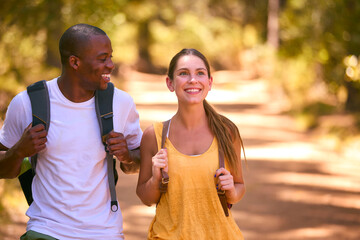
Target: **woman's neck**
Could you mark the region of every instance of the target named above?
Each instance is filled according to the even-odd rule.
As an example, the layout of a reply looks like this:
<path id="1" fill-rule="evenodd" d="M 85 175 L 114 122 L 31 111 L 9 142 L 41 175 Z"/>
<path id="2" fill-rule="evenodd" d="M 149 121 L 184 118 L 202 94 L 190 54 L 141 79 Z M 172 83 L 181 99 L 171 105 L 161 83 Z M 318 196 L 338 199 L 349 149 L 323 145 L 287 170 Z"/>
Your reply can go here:
<path id="1" fill-rule="evenodd" d="M 198 127 L 199 126 L 203 126 L 207 124 L 207 119 L 206 115 L 205 110 L 202 104 L 200 105 L 195 105 L 188 107 L 179 107 L 177 112 L 172 119 L 172 123 L 173 122 L 180 125 L 186 129 L 190 130 Z"/>

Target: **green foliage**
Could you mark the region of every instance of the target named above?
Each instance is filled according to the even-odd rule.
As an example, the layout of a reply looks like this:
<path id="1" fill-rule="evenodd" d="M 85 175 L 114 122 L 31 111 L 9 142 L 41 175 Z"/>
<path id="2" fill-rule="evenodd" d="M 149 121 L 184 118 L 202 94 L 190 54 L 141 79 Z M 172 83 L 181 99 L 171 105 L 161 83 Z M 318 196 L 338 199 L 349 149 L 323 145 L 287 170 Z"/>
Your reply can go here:
<path id="1" fill-rule="evenodd" d="M 344 58 L 344 64 L 346 68 L 346 80 L 350 81 L 359 82 L 360 80 L 360 66 L 359 57 L 357 57 L 353 55 L 349 55 Z"/>
<path id="2" fill-rule="evenodd" d="M 359 55 L 360 35 L 360 29 L 356 21 L 360 16 L 360 5 L 358 1 L 351 0 L 343 1 L 327 1 L 323 0 L 319 1 L 303 0 L 300 1 L 288 0 L 282 12 L 280 20 L 281 26 L 281 38 L 282 44 L 279 52 L 281 59 L 304 59 L 309 67 L 308 72 L 312 72 L 314 81 L 321 81 L 326 85 L 329 95 L 334 95 L 337 100 L 334 104 L 345 104 L 345 108 L 349 111 L 359 111 L 360 97 L 355 93 L 360 91 L 360 84 L 352 83 L 348 83 L 343 62 L 344 58 L 349 55 Z M 347 74 L 355 74 L 354 68 L 347 66 Z M 300 101 L 306 102 L 307 95 L 305 94 Z M 347 101 L 341 98 L 346 95 Z"/>
<path id="3" fill-rule="evenodd" d="M 212 65 L 219 69 L 230 69 L 239 68 L 238 56 L 241 50 L 243 45 L 241 37 L 242 35 L 242 29 L 237 23 L 230 23 L 221 18 L 209 18 L 208 21 L 209 26 L 205 26 L 202 18 L 191 12 L 183 14 L 177 18 L 177 25 L 172 28 L 170 28 L 160 21 L 155 21 L 149 26 L 152 33 L 154 42 L 150 49 L 152 58 L 155 63 L 166 68 L 172 56 L 183 48 L 196 48 L 205 53 L 205 55 L 209 58 Z M 225 52 L 228 54 L 221 54 Z"/>
<path id="4" fill-rule="evenodd" d="M 266 42 L 268 1 L 209 0 L 199 1 L 185 0 L 181 1 L 171 0 L 105 0 L 83 1 L 61 0 L 20 0 L 16 1 L 4 1 L 0 10 L 0 89 L 2 96 L 12 96 L 29 84 L 39 79 L 48 79 L 60 74 L 60 64 L 58 50 L 58 41 L 63 31 L 70 26 L 77 23 L 89 23 L 104 29 L 112 40 L 114 52 L 114 61 L 118 66 L 127 65 L 143 71 L 163 73 L 171 57 L 182 48 L 188 47 L 197 48 L 205 54 L 215 70 L 230 69 L 237 70 L 243 67 L 265 69 L 267 65 L 277 65 L 275 77 L 291 101 L 294 109 L 299 112 L 305 110 L 306 106 L 321 101 L 334 105 L 341 105 L 338 110 L 345 109 L 352 112 L 360 111 L 359 107 L 360 101 L 359 64 L 354 64 L 354 59 L 360 57 L 360 25 L 356 23 L 360 16 L 360 3 L 356 0 L 337 1 L 333 0 L 294 0 L 280 1 L 279 21 L 280 25 L 280 46 L 277 52 L 278 58 L 263 58 L 260 52 Z M 247 52 L 256 52 L 257 58 L 252 65 L 244 65 L 243 58 Z M 1 112 L 8 101 L 2 99 L 0 106 Z M 322 89 L 319 95 L 318 86 Z"/>

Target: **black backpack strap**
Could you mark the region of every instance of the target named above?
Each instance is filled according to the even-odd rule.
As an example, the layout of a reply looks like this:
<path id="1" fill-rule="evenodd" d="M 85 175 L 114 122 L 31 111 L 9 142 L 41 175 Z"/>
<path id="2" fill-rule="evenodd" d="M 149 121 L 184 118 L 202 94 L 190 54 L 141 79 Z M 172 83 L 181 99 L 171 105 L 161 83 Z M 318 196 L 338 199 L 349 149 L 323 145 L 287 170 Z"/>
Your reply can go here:
<path id="1" fill-rule="evenodd" d="M 113 105 L 114 85 L 110 82 L 109 82 L 106 90 L 97 90 L 95 93 L 95 104 L 97 116 L 99 122 L 102 140 L 105 147 L 108 172 L 108 177 L 109 187 L 111 199 L 111 210 L 115 213 L 118 209 L 118 204 L 116 196 L 115 184 L 116 180 L 115 178 L 116 174 L 114 159 L 112 155 L 110 155 L 107 149 L 106 139 L 108 134 L 113 130 Z"/>
<path id="2" fill-rule="evenodd" d="M 35 126 L 39 124 L 43 124 L 47 132 L 50 124 L 50 104 L 49 95 L 46 82 L 47 81 L 43 80 L 35 83 L 27 87 L 27 92 L 29 96 L 31 104 L 32 112 L 32 126 Z M 24 159 L 21 167 L 22 169 L 21 173 L 18 177 L 20 184 L 26 198 L 27 202 L 29 205 L 33 202 L 32 191 L 32 182 L 35 175 L 35 171 L 37 160 L 37 154 L 31 157 L 31 166 L 28 158 Z"/>
<path id="3" fill-rule="evenodd" d="M 227 198 L 226 200 L 225 190 L 217 189 L 218 196 L 221 203 L 223 209 L 226 216 L 229 216 L 228 207 Z M 225 168 L 224 160 L 224 156 L 223 152 L 222 152 L 219 147 L 219 168 Z M 222 175 L 221 173 L 220 177 Z"/>
<path id="4" fill-rule="evenodd" d="M 31 102 L 32 112 L 32 125 L 33 127 L 39 124 L 43 124 L 46 130 L 47 131 L 48 131 L 50 123 L 50 104 L 49 95 L 46 82 L 45 80 L 41 80 L 27 87 L 27 92 L 29 96 Z M 35 154 L 35 155 L 31 157 L 31 164 L 34 171 L 36 166 L 37 160 L 37 154 Z"/>
<path id="5" fill-rule="evenodd" d="M 169 177 L 167 172 L 163 171 L 163 169 L 161 169 L 162 180 L 161 181 L 159 187 L 160 192 L 162 193 L 166 193 L 169 181 Z M 167 136 L 167 133 L 169 128 L 170 120 L 168 120 L 164 122 L 163 123 L 162 135 L 161 140 L 161 148 L 164 148 L 165 141 Z"/>

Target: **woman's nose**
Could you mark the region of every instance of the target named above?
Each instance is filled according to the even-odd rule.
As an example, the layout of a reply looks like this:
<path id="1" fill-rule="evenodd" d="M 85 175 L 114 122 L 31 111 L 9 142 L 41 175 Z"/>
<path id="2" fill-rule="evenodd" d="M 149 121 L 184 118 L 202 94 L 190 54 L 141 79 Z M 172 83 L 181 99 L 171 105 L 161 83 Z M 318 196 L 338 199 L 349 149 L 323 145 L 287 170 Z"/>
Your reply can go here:
<path id="1" fill-rule="evenodd" d="M 192 75 L 191 74 L 190 79 L 191 84 L 193 82 L 197 82 L 197 80 L 196 75 Z"/>

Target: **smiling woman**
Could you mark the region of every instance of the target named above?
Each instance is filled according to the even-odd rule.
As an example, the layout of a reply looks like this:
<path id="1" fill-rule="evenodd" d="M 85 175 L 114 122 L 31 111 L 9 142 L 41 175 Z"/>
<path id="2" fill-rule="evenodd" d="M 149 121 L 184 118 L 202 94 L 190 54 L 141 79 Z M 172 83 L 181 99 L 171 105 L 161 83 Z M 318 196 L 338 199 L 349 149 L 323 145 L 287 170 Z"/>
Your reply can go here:
<path id="1" fill-rule="evenodd" d="M 172 78 L 167 77 L 167 85 L 170 91 L 176 93 L 179 102 L 186 101 L 190 104 L 191 103 L 199 103 L 203 101 L 206 97 L 208 93 L 211 89 L 212 83 L 212 77 L 209 77 L 205 63 L 198 57 L 194 55 L 188 55 L 184 56 L 178 60 L 176 69 Z"/>
<path id="2" fill-rule="evenodd" d="M 147 205 L 157 204 L 156 216 L 151 224 L 148 235 L 148 239 L 243 239 L 242 233 L 236 224 L 228 208 L 239 201 L 245 193 L 245 189 L 241 166 L 241 149 L 243 145 L 239 132 L 235 124 L 225 117 L 219 114 L 207 103 L 205 99 L 212 86 L 213 80 L 210 74 L 209 64 L 204 56 L 195 49 L 184 49 L 173 57 L 170 63 L 166 82 L 168 89 L 176 94 L 178 102 L 178 109 L 175 115 L 166 123 L 156 123 L 145 130 L 141 144 L 141 163 L 137 191 L 139 198 Z M 169 181 L 167 187 L 159 188 L 164 185 L 164 179 L 168 175 Z M 222 166 L 221 156 L 225 156 L 225 165 Z M 223 201 L 219 200 L 220 195 L 225 197 Z"/>

